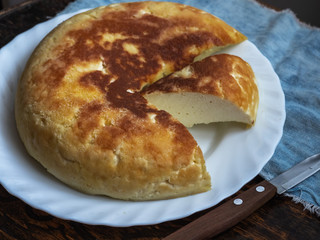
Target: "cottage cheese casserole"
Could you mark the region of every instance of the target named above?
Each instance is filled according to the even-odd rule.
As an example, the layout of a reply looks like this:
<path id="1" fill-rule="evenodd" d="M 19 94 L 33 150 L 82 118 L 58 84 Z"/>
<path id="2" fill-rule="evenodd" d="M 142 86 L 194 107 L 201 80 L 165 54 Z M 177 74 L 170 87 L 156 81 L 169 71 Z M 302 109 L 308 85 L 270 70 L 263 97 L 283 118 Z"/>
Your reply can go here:
<path id="1" fill-rule="evenodd" d="M 206 168 L 201 150 L 187 128 L 169 113 L 148 102 L 141 92 L 147 92 L 148 87 L 162 78 L 208 56 L 224 47 L 240 43 L 246 39 L 244 35 L 214 16 L 189 6 L 167 2 L 134 2 L 117 4 L 101 7 L 79 14 L 62 23 L 47 35 L 34 51 L 27 64 L 18 85 L 15 108 L 17 128 L 27 151 L 53 175 L 70 186 L 87 193 L 106 195 L 114 198 L 134 200 L 146 200 L 171 198 L 193 194 L 210 190 L 211 180 Z M 233 76 L 233 88 L 246 89 L 230 67 L 224 74 Z M 258 99 L 250 96 L 245 99 L 252 108 L 256 108 Z M 257 89 L 250 91 L 241 91 L 245 95 L 252 94 L 257 95 Z M 254 81 L 254 76 L 241 78 L 247 81 Z M 227 90 L 226 94 L 233 94 L 232 90 Z M 215 94 L 211 91 L 202 94 Z M 249 123 L 253 124 L 254 116 Z"/>

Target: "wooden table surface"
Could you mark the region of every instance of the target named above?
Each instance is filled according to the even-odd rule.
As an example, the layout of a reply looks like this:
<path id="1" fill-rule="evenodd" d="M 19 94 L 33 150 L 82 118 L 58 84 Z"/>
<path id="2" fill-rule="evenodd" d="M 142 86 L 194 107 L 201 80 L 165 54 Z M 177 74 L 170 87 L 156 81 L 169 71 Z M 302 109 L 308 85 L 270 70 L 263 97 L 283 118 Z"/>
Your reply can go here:
<path id="1" fill-rule="evenodd" d="M 119 228 L 104 226 L 89 225 L 61 219 L 57 218 L 37 209 L 31 207 L 19 199 L 9 194 L 0 184 L 0 239 L 17 239 L 21 240 L 28 239 L 83 239 L 87 240 L 96 239 L 160 239 L 164 237 L 209 211 L 210 209 L 200 212 L 186 218 L 154 225 Z M 294 204 L 289 197 L 277 196 L 250 216 L 232 228 L 214 238 L 219 240 L 270 239 L 285 239 L 320 240 L 320 219 L 306 211 L 301 204 Z M 23 32 L 35 25 L 39 23 L 47 20 L 63 9 L 71 0 L 64 0 L 55 1 L 45 0 L 32 0 L 10 9 L 5 9 L 0 12 L 0 47 L 4 46 L 18 34 Z M 276 9 L 280 9 L 288 7 L 292 4 L 294 5 L 297 1 L 284 1 L 260 0 L 265 4 Z M 311 18 L 306 14 L 297 13 L 298 17 L 312 25 L 319 26 L 319 18 Z M 243 187 L 239 192 L 244 190 L 263 179 L 258 176 Z M 308 5 L 311 11 L 315 10 Z M 300 2 L 307 3 L 307 0 L 301 1 Z M 304 18 L 305 14 L 309 18 Z"/>

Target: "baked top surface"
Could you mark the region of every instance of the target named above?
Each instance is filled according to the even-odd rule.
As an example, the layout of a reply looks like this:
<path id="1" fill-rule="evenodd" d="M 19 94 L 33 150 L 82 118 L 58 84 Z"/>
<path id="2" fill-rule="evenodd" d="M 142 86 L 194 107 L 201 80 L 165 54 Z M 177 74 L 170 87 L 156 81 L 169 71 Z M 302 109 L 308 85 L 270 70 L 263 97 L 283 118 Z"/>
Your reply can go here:
<path id="1" fill-rule="evenodd" d="M 83 190 L 95 193 L 118 191 L 129 194 L 135 194 L 136 189 L 155 181 L 166 183 L 164 188 L 170 188 L 174 182 L 184 181 L 183 176 L 189 176 L 190 181 L 205 177 L 207 182 L 209 178 L 200 161 L 196 167 L 187 170 L 168 183 L 168 172 L 176 171 L 190 165 L 196 156 L 201 159 L 201 152 L 195 141 L 186 128 L 164 111 L 160 111 L 149 105 L 139 92 L 146 85 L 192 62 L 194 57 L 206 50 L 219 46 L 233 45 L 246 39 L 243 35 L 213 16 L 196 9 L 184 5 L 169 3 L 140 2 L 136 3 L 118 4 L 99 8 L 76 16 L 59 26 L 44 39 L 33 54 L 19 83 L 16 104 L 16 115 L 18 130 L 29 152 L 51 172 L 62 180 Z M 104 186 L 104 182 L 113 181 L 113 186 Z"/>

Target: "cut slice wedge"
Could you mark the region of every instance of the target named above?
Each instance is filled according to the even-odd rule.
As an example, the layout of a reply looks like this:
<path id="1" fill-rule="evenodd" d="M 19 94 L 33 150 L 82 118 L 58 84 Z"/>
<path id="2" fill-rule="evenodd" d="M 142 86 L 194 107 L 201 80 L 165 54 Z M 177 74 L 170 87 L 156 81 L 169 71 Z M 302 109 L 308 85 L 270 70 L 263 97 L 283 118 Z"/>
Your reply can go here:
<path id="1" fill-rule="evenodd" d="M 249 64 L 239 57 L 227 54 L 218 54 L 193 63 L 179 71 L 160 80 L 144 89 L 143 94 L 147 101 L 158 108 L 168 112 L 187 127 L 191 127 L 195 124 L 230 121 L 242 122 L 251 126 L 255 123 L 259 100 L 258 88 L 256 82 L 254 73 Z"/>

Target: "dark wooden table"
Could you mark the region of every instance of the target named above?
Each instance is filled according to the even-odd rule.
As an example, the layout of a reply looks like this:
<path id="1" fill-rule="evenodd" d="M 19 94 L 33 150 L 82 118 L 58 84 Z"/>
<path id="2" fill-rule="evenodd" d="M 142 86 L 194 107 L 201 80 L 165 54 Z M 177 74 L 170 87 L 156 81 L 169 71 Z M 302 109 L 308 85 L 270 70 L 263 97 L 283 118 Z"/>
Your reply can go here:
<path id="1" fill-rule="evenodd" d="M 96 239 L 160 239 L 164 237 L 209 211 L 210 209 L 200 212 L 186 218 L 154 225 L 122 228 L 88 225 L 57 218 L 37 209 L 31 207 L 19 199 L 11 195 L 0 185 L 0 239 L 42 239 L 48 240 L 55 239 L 83 239 L 87 240 Z M 303 205 L 293 203 L 290 198 L 277 196 L 249 217 L 231 229 L 221 234 L 214 239 L 234 240 L 255 239 L 283 239 L 320 240 L 320 219 L 304 210 Z M 46 0 L 32 0 L 11 9 L 5 9 L 0 12 L 0 47 L 4 46 L 18 34 L 21 33 L 39 23 L 47 20 L 63 9 L 71 0 L 59 0 L 54 1 Z M 302 1 L 283 1 L 261 0 L 265 4 L 276 9 L 280 9 L 293 6 L 298 2 L 303 3 L 310 8 L 305 11 L 314 11 L 313 14 L 319 14 L 314 10 L 319 9 L 317 1 L 313 1 L 316 6 L 310 7 L 311 1 L 306 0 Z M 315 26 L 320 26 L 318 17 L 311 17 L 307 14 L 302 14 L 297 12 L 298 17 L 303 21 Z M 244 190 L 263 179 L 258 176 L 242 188 L 239 192 Z M 301 9 L 292 7 L 293 11 Z"/>

